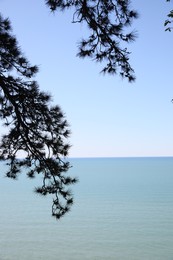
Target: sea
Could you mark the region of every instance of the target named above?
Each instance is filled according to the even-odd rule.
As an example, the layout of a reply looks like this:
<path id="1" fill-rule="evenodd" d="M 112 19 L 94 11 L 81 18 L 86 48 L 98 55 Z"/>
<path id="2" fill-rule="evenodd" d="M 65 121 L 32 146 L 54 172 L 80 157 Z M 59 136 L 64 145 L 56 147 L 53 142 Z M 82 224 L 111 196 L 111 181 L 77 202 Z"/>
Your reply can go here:
<path id="1" fill-rule="evenodd" d="M 74 196 L 75 202 L 70 212 L 58 221 L 51 216 L 51 208 L 52 198 L 43 197 L 38 195 L 33 192 L 34 188 L 39 184 L 40 179 L 31 180 L 26 177 L 24 171 L 16 181 L 3 177 L 7 167 L 2 162 L 0 165 L 1 176 L 0 177 L 0 260 L 173 260 L 173 158 L 164 158 L 74 158 L 69 160 L 73 166 L 69 171 L 69 175 L 78 177 L 79 182 L 71 187 Z"/>

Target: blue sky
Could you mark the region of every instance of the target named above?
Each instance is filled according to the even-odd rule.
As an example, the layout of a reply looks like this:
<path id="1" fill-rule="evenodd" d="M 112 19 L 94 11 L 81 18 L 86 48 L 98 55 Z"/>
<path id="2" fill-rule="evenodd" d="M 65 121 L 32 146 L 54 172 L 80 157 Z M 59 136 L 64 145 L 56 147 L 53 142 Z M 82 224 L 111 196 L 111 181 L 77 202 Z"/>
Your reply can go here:
<path id="1" fill-rule="evenodd" d="M 86 30 L 85 25 L 71 23 L 73 12 L 61 13 L 57 12 L 53 15 L 45 5 L 43 0 L 12 0 L 0 0 L 1 11 L 4 17 L 9 17 L 12 23 L 14 33 L 17 37 L 21 48 L 32 64 L 37 64 L 40 69 L 36 79 L 39 83 L 41 89 L 52 94 L 54 103 L 61 106 L 71 127 L 72 134 L 69 141 L 72 145 L 70 152 L 70 157 L 116 157 L 139 156 L 173 156 L 173 105 L 170 101 L 173 97 L 173 68 L 172 64 L 173 56 L 173 33 L 164 32 L 164 21 L 169 10 L 173 8 L 172 2 L 168 3 L 163 0 L 156 0 L 148 1 L 138 0 L 132 1 L 132 6 L 139 11 L 140 17 L 131 27 L 139 32 L 137 40 L 128 46 L 131 52 L 131 64 L 135 70 L 137 79 L 135 83 L 131 84 L 117 76 L 101 75 L 102 65 L 88 59 L 83 60 L 76 57 L 78 41 L 85 36 Z"/>

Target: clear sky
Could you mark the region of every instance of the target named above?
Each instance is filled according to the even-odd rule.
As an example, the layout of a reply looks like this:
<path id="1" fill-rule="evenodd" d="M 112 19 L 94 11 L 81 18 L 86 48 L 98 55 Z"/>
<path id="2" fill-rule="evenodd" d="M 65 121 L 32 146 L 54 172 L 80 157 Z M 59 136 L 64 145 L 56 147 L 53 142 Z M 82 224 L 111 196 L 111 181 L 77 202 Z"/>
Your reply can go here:
<path id="1" fill-rule="evenodd" d="M 54 103 L 59 104 L 64 112 L 71 127 L 72 134 L 69 141 L 72 145 L 70 152 L 70 157 L 116 157 L 139 156 L 173 156 L 173 104 L 171 100 L 173 96 L 173 33 L 164 32 L 164 21 L 169 10 L 173 8 L 173 2 L 168 3 L 164 0 L 145 1 L 141 0 L 132 0 L 132 6 L 140 13 L 140 18 L 136 20 L 132 28 L 138 31 L 138 37 L 135 43 L 130 44 L 128 48 L 132 51 L 131 58 L 131 64 L 135 70 L 137 79 L 135 83 L 131 84 L 117 76 L 101 75 L 102 65 L 88 59 L 83 60 L 76 57 L 78 41 L 85 36 L 86 30 L 85 25 L 71 23 L 73 11 L 63 13 L 57 12 L 53 15 L 45 5 L 43 0 L 0 0 L 0 9 L 4 17 L 9 17 L 12 23 L 14 33 L 17 37 L 21 48 L 32 64 L 39 65 L 40 71 L 36 78 L 42 90 L 50 92 L 53 97 Z"/>

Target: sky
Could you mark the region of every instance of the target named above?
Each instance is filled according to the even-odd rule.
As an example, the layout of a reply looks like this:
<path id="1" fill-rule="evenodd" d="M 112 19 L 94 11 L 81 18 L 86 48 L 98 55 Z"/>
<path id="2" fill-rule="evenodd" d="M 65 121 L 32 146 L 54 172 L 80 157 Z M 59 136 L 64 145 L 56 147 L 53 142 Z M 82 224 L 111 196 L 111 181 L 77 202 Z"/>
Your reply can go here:
<path id="1" fill-rule="evenodd" d="M 72 145 L 69 153 L 69 157 L 118 157 L 173 156 L 173 105 L 171 101 L 173 97 L 173 68 L 172 64 L 173 58 L 173 33 L 165 32 L 163 24 L 166 16 L 173 7 L 173 0 L 169 4 L 164 0 L 145 1 L 141 0 L 132 0 L 131 4 L 139 13 L 139 17 L 129 29 L 136 30 L 138 37 L 135 42 L 127 46 L 131 52 L 130 61 L 137 77 L 135 83 L 129 83 L 118 76 L 101 75 L 102 66 L 89 59 L 76 58 L 78 42 L 86 35 L 86 28 L 84 24 L 71 24 L 73 11 L 51 13 L 42 0 L 0 0 L 0 10 L 4 17 L 9 17 L 12 23 L 13 31 L 17 38 L 23 52 L 33 65 L 39 65 L 39 72 L 36 78 L 42 90 L 51 93 L 54 104 L 60 105 L 70 125 L 71 135 L 68 142 Z"/>

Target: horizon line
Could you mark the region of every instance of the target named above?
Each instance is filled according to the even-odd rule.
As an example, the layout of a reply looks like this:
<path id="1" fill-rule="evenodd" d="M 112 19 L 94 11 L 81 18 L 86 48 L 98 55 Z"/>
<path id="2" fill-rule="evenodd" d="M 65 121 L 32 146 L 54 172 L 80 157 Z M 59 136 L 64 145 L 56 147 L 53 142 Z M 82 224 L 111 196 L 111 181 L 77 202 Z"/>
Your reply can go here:
<path id="1" fill-rule="evenodd" d="M 69 156 L 66 158 L 73 159 L 86 159 L 84 158 L 89 159 L 93 159 L 91 158 L 95 159 L 104 158 L 102 159 L 107 158 L 173 158 L 173 155 L 168 155 L 170 156 L 79 156 L 81 157 L 75 156 Z"/>

